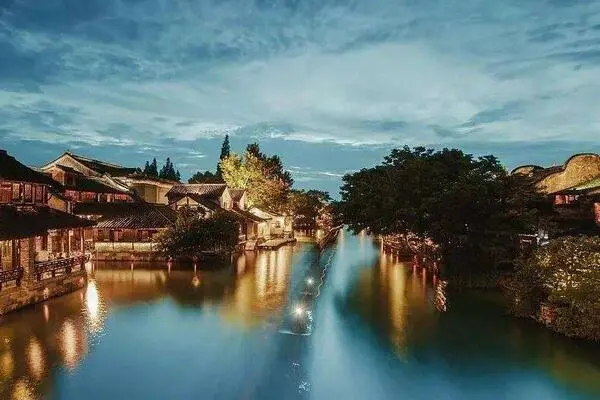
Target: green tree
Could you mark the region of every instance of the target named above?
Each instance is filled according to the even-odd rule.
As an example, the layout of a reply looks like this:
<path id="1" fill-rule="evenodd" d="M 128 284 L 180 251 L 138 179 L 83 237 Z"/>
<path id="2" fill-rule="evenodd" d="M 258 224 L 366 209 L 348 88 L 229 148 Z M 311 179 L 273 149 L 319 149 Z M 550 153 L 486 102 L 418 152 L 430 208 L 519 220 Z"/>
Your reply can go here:
<path id="1" fill-rule="evenodd" d="M 331 212 L 330 208 L 331 198 L 327 192 L 315 190 L 291 190 L 288 203 L 288 210 L 294 217 L 294 227 L 298 229 L 304 230 L 327 229 L 331 228 Z"/>
<path id="2" fill-rule="evenodd" d="M 161 254 L 175 258 L 191 258 L 199 256 L 202 252 L 216 252 L 223 255 L 229 255 L 235 248 L 238 242 L 239 224 L 233 217 L 226 212 L 218 213 L 209 218 L 202 218 L 198 212 L 187 207 L 179 209 L 176 223 L 159 234 L 156 239 L 158 249 Z"/>
<path id="3" fill-rule="evenodd" d="M 167 157 L 166 161 L 159 174 L 157 176 L 161 178 L 179 182 L 180 180 L 180 174 L 178 170 L 176 170 L 174 165 L 171 161 L 169 157 Z"/>
<path id="4" fill-rule="evenodd" d="M 152 162 L 146 161 L 145 165 L 142 172 L 144 175 L 157 177 L 159 176 L 156 158 L 154 158 Z"/>
<path id="5" fill-rule="evenodd" d="M 600 238 L 582 236 L 578 237 L 566 237 L 552 240 L 545 246 L 537 248 L 520 262 L 509 287 L 512 298 L 513 311 L 520 316 L 536 316 L 542 303 L 548 303 L 558 308 L 556 318 L 550 323 L 552 328 L 569 336 L 600 340 Z"/>
<path id="6" fill-rule="evenodd" d="M 230 145 L 229 135 L 226 135 L 223 142 L 221 149 L 221 154 L 220 152 L 219 160 L 222 160 L 230 155 L 231 152 Z"/>
<path id="7" fill-rule="evenodd" d="M 208 171 L 201 172 L 200 171 L 195 173 L 192 177 L 188 179 L 188 183 L 194 184 L 197 183 L 223 183 L 222 177 L 218 174 Z"/>
<path id="8" fill-rule="evenodd" d="M 413 148 L 405 147 L 401 149 L 394 149 L 381 165 L 344 176 L 341 192 L 342 201 L 335 206 L 343 221 L 355 231 L 367 229 L 376 234 L 392 235 L 409 233 L 432 239 L 439 247 L 443 259 L 445 272 L 451 275 L 469 275 L 492 269 L 506 261 L 512 261 L 518 254 L 518 234 L 536 232 L 544 220 L 543 211 L 544 198 L 537 194 L 532 183 L 524 176 L 510 176 L 495 157 L 488 156 L 476 158 L 459 150 L 453 149 L 434 150 L 421 147 Z"/>
<path id="9" fill-rule="evenodd" d="M 229 187 L 247 190 L 248 202 L 251 205 L 276 211 L 285 208 L 292 181 L 291 176 L 284 169 L 278 156 L 268 157 L 260 152 L 257 144 L 249 146 L 243 157 L 233 153 L 220 162 L 220 166 L 224 180 Z"/>

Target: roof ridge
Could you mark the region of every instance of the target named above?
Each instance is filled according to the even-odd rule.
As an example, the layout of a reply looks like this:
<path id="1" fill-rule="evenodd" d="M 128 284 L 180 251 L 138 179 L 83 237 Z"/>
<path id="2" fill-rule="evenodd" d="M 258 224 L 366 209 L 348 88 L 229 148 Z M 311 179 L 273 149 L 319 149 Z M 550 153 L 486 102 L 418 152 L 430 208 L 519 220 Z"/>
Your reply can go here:
<path id="1" fill-rule="evenodd" d="M 132 167 L 125 167 L 122 165 L 112 163 L 99 160 L 84 156 L 81 156 L 73 153 L 69 151 L 68 151 L 64 154 L 67 154 L 77 159 L 98 163 L 111 167 L 120 168 L 134 168 Z"/>

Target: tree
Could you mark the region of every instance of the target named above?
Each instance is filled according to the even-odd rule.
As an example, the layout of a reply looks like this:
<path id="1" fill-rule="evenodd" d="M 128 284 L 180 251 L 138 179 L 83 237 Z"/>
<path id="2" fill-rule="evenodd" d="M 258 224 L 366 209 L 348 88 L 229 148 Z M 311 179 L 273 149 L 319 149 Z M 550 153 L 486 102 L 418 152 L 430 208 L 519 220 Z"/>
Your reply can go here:
<path id="1" fill-rule="evenodd" d="M 144 175 L 157 177 L 159 176 L 156 158 L 155 157 L 151 163 L 147 161 L 146 162 L 142 172 L 143 172 Z"/>
<path id="2" fill-rule="evenodd" d="M 239 230 L 239 223 L 226 212 L 218 213 L 209 218 L 202 218 L 198 212 L 187 207 L 179 209 L 176 223 L 157 235 L 156 239 L 158 250 L 161 254 L 175 258 L 192 258 L 200 256 L 204 252 L 216 252 L 222 255 L 229 255 L 235 248 L 238 242 Z"/>
<path id="3" fill-rule="evenodd" d="M 223 180 L 221 176 L 215 173 L 208 171 L 203 172 L 199 171 L 194 174 L 187 182 L 192 184 L 199 183 L 223 183 Z"/>
<path id="4" fill-rule="evenodd" d="M 495 157 L 488 156 L 476 158 L 457 149 L 444 149 L 440 151 L 419 147 L 412 149 L 405 147 L 401 149 L 394 149 L 381 165 L 344 176 L 341 190 L 342 200 L 335 206 L 343 221 L 355 231 L 369 229 L 372 233 L 388 235 L 409 233 L 431 239 L 439 246 L 446 272 L 451 275 L 474 274 L 494 268 L 504 262 L 513 260 L 518 252 L 518 234 L 535 232 L 544 220 L 543 197 L 537 193 L 532 183 L 525 176 L 510 176 Z"/>
<path id="5" fill-rule="evenodd" d="M 528 256 L 522 259 L 508 289 L 512 296 L 513 312 L 522 316 L 536 316 L 542 304 L 547 303 L 556 309 L 556 318 L 549 322 L 551 328 L 566 335 L 596 340 L 600 340 L 600 237 L 568 237 L 552 240 L 545 246 L 537 248 Z"/>
<path id="6" fill-rule="evenodd" d="M 315 190 L 292 190 L 289 197 L 288 210 L 294 217 L 294 227 L 303 230 L 327 229 L 331 228 L 332 224 L 330 204 L 331 198 L 327 192 Z"/>
<path id="7" fill-rule="evenodd" d="M 277 211 L 285 207 L 292 182 L 290 174 L 284 170 L 280 159 L 276 156 L 269 157 L 261 153 L 257 144 L 249 145 L 243 157 L 233 153 L 219 162 L 223 178 L 229 187 L 247 190 L 248 200 L 250 205 Z"/>
<path id="8" fill-rule="evenodd" d="M 176 170 L 174 165 L 171 161 L 169 157 L 168 156 L 166 162 L 164 165 L 161 169 L 160 173 L 157 176 L 161 178 L 179 182 L 180 180 L 180 174 L 178 170 Z"/>
<path id="9" fill-rule="evenodd" d="M 221 152 L 218 160 L 222 160 L 230 155 L 231 151 L 230 146 L 229 134 L 226 134 L 221 148 Z"/>

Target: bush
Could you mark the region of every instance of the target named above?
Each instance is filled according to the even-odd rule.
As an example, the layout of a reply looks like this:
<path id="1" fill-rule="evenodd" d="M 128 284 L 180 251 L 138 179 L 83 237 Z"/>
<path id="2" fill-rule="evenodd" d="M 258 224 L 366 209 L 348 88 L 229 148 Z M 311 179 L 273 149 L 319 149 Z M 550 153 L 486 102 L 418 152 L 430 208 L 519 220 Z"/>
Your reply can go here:
<path id="1" fill-rule="evenodd" d="M 158 249 L 161 254 L 175 258 L 194 258 L 205 252 L 215 252 L 223 255 L 232 253 L 238 243 L 239 225 L 232 217 L 225 212 L 219 213 L 209 218 L 203 218 L 194 210 L 184 207 L 179 212 L 175 224 L 157 236 Z"/>
<path id="2" fill-rule="evenodd" d="M 600 237 L 569 237 L 553 240 L 546 246 L 536 249 L 525 259 L 519 262 L 515 276 L 509 287 L 513 301 L 513 312 L 519 315 L 536 315 L 542 302 L 548 302 L 558 309 L 556 316 L 551 324 L 552 328 L 569 336 L 600 340 Z"/>

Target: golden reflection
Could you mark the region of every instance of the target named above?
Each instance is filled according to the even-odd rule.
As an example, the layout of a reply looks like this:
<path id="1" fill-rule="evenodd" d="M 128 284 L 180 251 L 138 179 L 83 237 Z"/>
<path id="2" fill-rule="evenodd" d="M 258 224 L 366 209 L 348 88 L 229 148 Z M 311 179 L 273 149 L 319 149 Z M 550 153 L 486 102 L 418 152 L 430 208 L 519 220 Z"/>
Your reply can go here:
<path id="1" fill-rule="evenodd" d="M 36 398 L 29 382 L 24 379 L 20 379 L 15 384 L 13 393 L 12 398 L 14 400 L 33 400 Z"/>
<path id="2" fill-rule="evenodd" d="M 7 350 L 0 355 L 0 376 L 8 378 L 11 377 L 14 369 L 14 360 L 12 354 L 10 350 Z"/>
<path id="3" fill-rule="evenodd" d="M 289 281 L 290 268 L 292 260 L 292 248 L 285 246 L 277 250 L 263 251 L 258 252 L 256 256 L 252 256 L 248 253 L 238 259 L 237 271 L 245 271 L 237 275 L 236 282 L 232 289 L 232 296 L 226 296 L 226 301 L 223 308 L 225 317 L 229 320 L 239 322 L 248 327 L 265 320 L 275 313 L 282 311 L 286 303 Z M 245 263 L 242 267 L 241 261 Z"/>
<path id="4" fill-rule="evenodd" d="M 406 317 L 405 294 L 406 279 L 405 272 L 400 266 L 392 266 L 389 276 L 389 318 L 392 324 L 391 339 L 397 350 L 403 353 L 405 349 L 406 342 L 405 321 Z"/>
<path id="5" fill-rule="evenodd" d="M 32 337 L 28 347 L 28 360 L 29 368 L 33 377 L 37 380 L 41 380 L 44 374 L 46 361 L 45 360 L 45 356 L 43 352 L 43 348 L 37 338 Z"/>
<path id="6" fill-rule="evenodd" d="M 94 334 L 101 332 L 103 326 L 102 307 L 95 279 L 90 279 L 85 290 L 85 311 L 87 318 L 89 331 Z"/>
<path id="7" fill-rule="evenodd" d="M 80 358 L 83 356 L 83 349 L 78 345 L 84 341 L 82 337 L 78 337 L 78 333 L 73 322 L 70 320 L 66 320 L 63 324 L 59 339 L 59 350 L 66 366 L 72 370 L 76 368 Z"/>
<path id="8" fill-rule="evenodd" d="M 47 322 L 49 321 L 50 315 L 49 310 L 49 306 L 47 304 L 43 304 L 42 308 L 43 308 L 44 321 L 45 320 Z"/>

